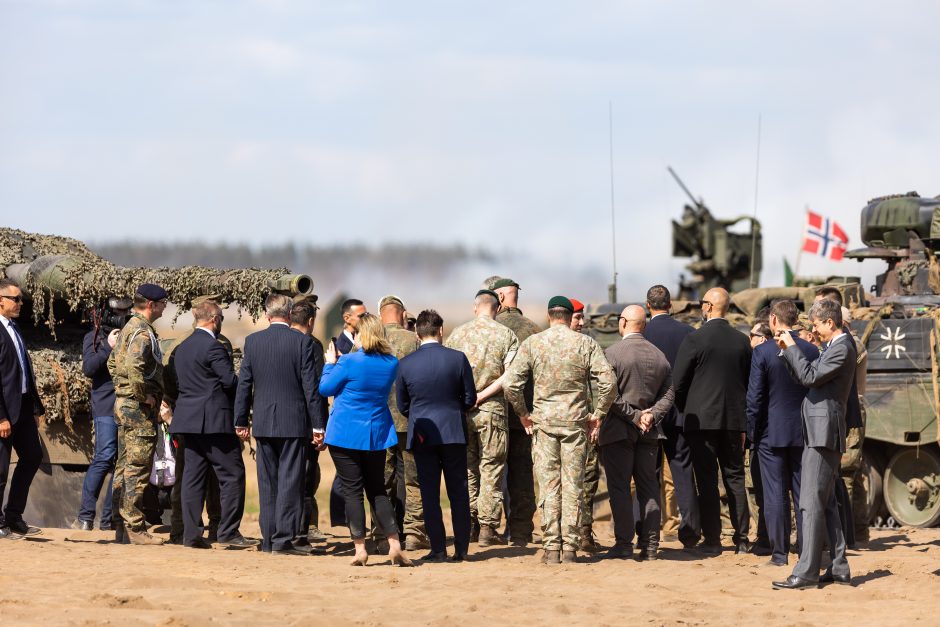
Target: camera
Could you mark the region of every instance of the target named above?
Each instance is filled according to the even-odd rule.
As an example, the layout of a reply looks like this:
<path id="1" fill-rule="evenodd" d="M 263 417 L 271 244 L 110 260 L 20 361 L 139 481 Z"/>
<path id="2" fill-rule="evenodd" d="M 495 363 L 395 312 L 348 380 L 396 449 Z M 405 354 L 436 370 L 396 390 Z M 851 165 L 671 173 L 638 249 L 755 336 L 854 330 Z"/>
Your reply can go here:
<path id="1" fill-rule="evenodd" d="M 110 297 L 97 308 L 93 311 L 92 319 L 96 327 L 109 334 L 112 330 L 123 328 L 131 316 L 130 311 L 133 302 L 128 298 Z"/>

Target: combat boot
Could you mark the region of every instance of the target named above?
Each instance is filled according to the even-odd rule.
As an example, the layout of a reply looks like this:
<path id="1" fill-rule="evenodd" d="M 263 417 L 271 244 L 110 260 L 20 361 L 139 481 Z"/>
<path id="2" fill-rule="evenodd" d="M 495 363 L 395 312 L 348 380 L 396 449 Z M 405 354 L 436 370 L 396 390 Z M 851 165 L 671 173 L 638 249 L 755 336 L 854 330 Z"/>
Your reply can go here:
<path id="1" fill-rule="evenodd" d="M 139 531 L 134 531 L 130 529 L 125 529 L 125 534 L 132 544 L 139 545 L 160 545 L 164 544 L 164 540 L 153 536 L 145 530 Z"/>
<path id="2" fill-rule="evenodd" d="M 480 526 L 478 522 L 472 520 L 471 525 L 470 538 L 470 542 L 478 542 L 480 534 Z"/>
<path id="3" fill-rule="evenodd" d="M 576 555 L 576 551 L 570 550 L 563 550 L 561 557 L 561 563 L 567 564 L 572 563 L 577 563 Z"/>
<path id="4" fill-rule="evenodd" d="M 481 525 L 479 534 L 478 543 L 479 547 L 486 547 L 494 545 L 502 545 L 506 544 L 505 539 L 500 536 L 493 528 L 487 525 Z"/>
<path id="5" fill-rule="evenodd" d="M 426 550 L 431 548 L 429 541 L 425 538 L 421 538 L 414 535 L 407 535 L 405 542 L 405 550 L 409 551 Z"/>
<path id="6" fill-rule="evenodd" d="M 600 548 L 595 539 L 591 527 L 587 527 L 581 529 L 579 549 L 587 553 L 594 553 L 599 552 Z"/>
<path id="7" fill-rule="evenodd" d="M 543 553 L 542 560 L 541 560 L 543 564 L 558 564 L 561 560 L 560 556 L 561 552 L 557 550 L 545 550 Z"/>

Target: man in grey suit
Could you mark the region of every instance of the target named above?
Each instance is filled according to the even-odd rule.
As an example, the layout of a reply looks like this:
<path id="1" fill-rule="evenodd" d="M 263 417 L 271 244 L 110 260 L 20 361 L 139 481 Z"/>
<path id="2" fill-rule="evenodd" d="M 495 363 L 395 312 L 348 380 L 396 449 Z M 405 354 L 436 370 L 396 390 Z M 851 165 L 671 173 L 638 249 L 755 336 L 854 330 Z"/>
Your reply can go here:
<path id="1" fill-rule="evenodd" d="M 605 557 L 623 559 L 631 557 L 635 529 L 630 481 L 635 481 L 641 519 L 638 560 L 657 559 L 661 518 L 660 490 L 657 467 L 660 454 L 659 441 L 664 438 L 660 423 L 671 410 L 674 398 L 670 366 L 664 354 L 642 335 L 646 322 L 646 314 L 642 306 L 632 305 L 624 309 L 619 320 L 619 331 L 623 339 L 606 349 L 605 354 L 613 369 L 616 379 L 617 397 L 607 417 L 603 420 L 596 436 L 606 473 L 616 542 Z"/>
<path id="2" fill-rule="evenodd" d="M 793 377 L 809 390 L 802 404 L 803 434 L 805 447 L 802 456 L 800 507 L 803 524 L 803 536 L 799 560 L 788 580 L 772 582 L 774 588 L 793 589 L 817 587 L 820 582 L 850 584 L 850 572 L 845 552 L 846 546 L 834 493 L 835 483 L 839 478 L 841 456 L 846 447 L 846 418 L 847 402 L 855 376 L 856 350 L 854 342 L 842 329 L 841 306 L 829 300 L 819 300 L 812 306 L 809 316 L 823 345 L 822 354 L 813 361 L 808 360 L 797 346 L 790 333 L 778 333 L 776 340 L 783 350 L 779 356 L 785 361 Z M 827 534 L 833 564 L 821 578 L 819 574 L 823 545 Z"/>

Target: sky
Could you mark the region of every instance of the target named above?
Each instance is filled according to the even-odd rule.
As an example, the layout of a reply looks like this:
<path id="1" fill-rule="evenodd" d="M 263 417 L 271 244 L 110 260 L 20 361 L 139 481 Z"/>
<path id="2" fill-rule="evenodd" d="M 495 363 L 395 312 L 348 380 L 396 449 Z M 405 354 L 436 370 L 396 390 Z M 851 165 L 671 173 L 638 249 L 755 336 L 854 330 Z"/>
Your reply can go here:
<path id="1" fill-rule="evenodd" d="M 936 44 L 937 2 L 654 2 L 318 2 L 311 0 L 0 0 L 0 212 L 2 225 L 93 240 L 202 241 L 239 243 L 458 242 L 507 255 L 509 264 L 491 273 L 579 290 L 584 301 L 603 301 L 612 267 L 609 108 L 613 110 L 613 171 L 617 264 L 621 297 L 640 298 L 654 282 L 674 286 L 685 261 L 671 258 L 670 219 L 680 217 L 685 196 L 665 171 L 670 164 L 720 218 L 754 213 L 755 206 L 765 234 L 763 286 L 781 283 L 783 256 L 795 263 L 807 206 L 840 222 L 858 248 L 859 210 L 874 196 L 918 190 L 923 196 L 939 194 L 940 62 Z M 825 262 L 803 255 L 801 274 L 861 274 L 869 285 L 883 263 Z"/>

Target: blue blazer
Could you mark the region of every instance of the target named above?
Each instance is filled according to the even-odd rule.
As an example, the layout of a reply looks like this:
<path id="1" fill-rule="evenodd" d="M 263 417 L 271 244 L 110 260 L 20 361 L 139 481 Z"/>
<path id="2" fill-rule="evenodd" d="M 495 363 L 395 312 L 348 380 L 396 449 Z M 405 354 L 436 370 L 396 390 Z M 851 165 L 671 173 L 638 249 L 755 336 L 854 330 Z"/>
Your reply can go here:
<path id="1" fill-rule="evenodd" d="M 335 396 L 326 431 L 325 444 L 357 450 L 374 451 L 386 449 L 397 444 L 397 436 L 392 416 L 388 406 L 388 397 L 398 369 L 398 361 L 394 356 L 358 351 L 340 357 L 336 364 L 325 364 L 319 386 L 320 394 L 324 397 Z"/>
<path id="2" fill-rule="evenodd" d="M 687 324 L 678 321 L 668 315 L 658 315 L 649 321 L 643 332 L 644 337 L 664 354 L 670 366 L 670 370 L 674 368 L 679 348 L 686 336 L 694 331 L 694 328 Z M 664 426 L 675 426 L 681 428 L 684 422 L 683 415 L 673 406 L 663 420 Z"/>
<path id="3" fill-rule="evenodd" d="M 316 378 L 311 337 L 292 330 L 288 325 L 275 323 L 268 328 L 248 336 L 245 341 L 235 402 L 235 426 L 247 428 L 249 409 L 252 413 L 252 426 L 255 437 L 311 438 L 313 429 L 323 429 L 320 396 L 316 394 Z"/>
<path id="4" fill-rule="evenodd" d="M 428 342 L 401 360 L 396 387 L 398 409 L 408 420 L 407 448 L 417 450 L 445 444 L 467 444 L 465 413 L 476 404 L 477 397 L 472 369 L 465 354 L 443 346 L 436 342 Z"/>
<path id="5" fill-rule="evenodd" d="M 237 378 L 234 372 L 232 360 L 225 348 L 211 334 L 196 328 L 172 353 L 170 359 L 173 365 L 170 370 L 175 377 L 178 393 L 170 432 L 176 434 L 234 434 L 234 401 L 237 385 Z"/>
<path id="6" fill-rule="evenodd" d="M 803 447 L 801 406 L 808 389 L 793 379 L 785 362 L 777 357 L 781 350 L 772 340 L 755 347 L 752 357 L 746 402 L 748 439 L 755 445 L 765 440 L 765 444 L 771 447 Z M 819 350 L 810 343 L 797 337 L 796 333 L 791 333 L 802 354 L 811 362 L 819 357 Z"/>

